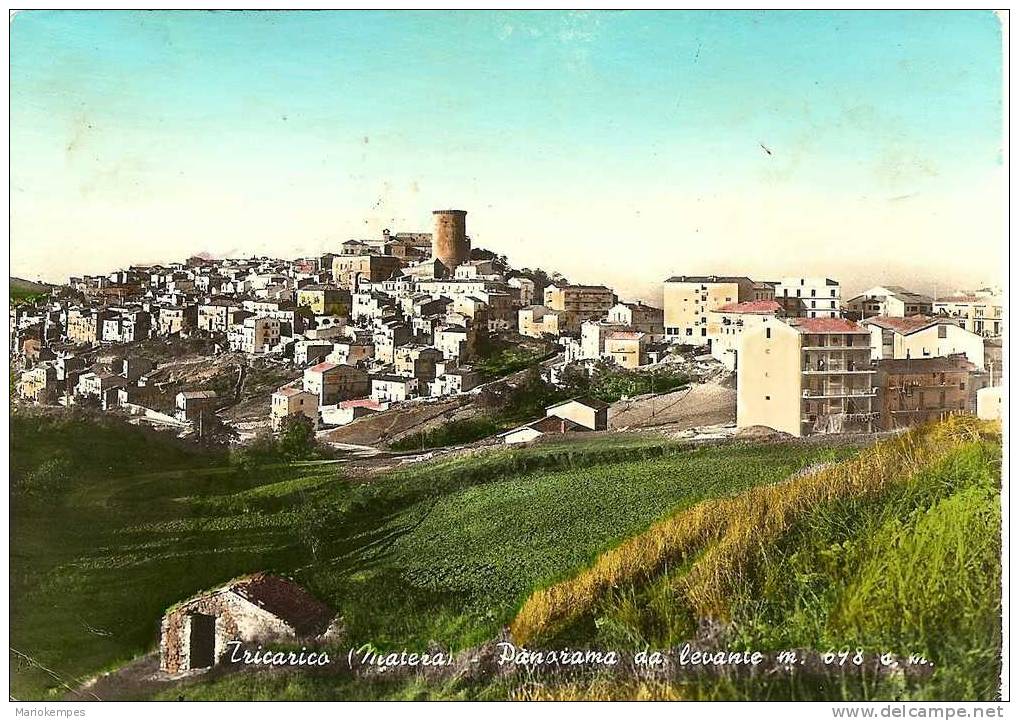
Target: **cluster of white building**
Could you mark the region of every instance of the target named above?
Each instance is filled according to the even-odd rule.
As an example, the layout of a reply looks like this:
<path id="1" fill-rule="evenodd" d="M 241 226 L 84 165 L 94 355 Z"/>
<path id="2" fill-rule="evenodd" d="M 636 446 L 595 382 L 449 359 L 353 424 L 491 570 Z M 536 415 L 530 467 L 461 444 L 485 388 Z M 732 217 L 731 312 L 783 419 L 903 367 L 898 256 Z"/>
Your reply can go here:
<path id="1" fill-rule="evenodd" d="M 153 368 L 130 345 L 153 338 L 206 338 L 222 351 L 277 358 L 297 366 L 302 376 L 271 395 L 270 420 L 277 429 L 289 416 L 306 416 L 317 426 L 341 424 L 416 398 L 470 393 L 484 380 L 473 366 L 481 341 L 509 332 L 557 343 L 566 362 L 607 361 L 631 370 L 656 362 L 676 346 L 700 347 L 737 375 L 739 425 L 766 425 L 800 435 L 818 429 L 892 422 L 881 414 L 893 404 L 874 383 L 884 361 L 954 358 L 971 366 L 972 387 L 1000 383 L 1000 340 L 1003 325 L 1001 293 L 987 288 L 934 299 L 898 286 L 877 286 L 846 300 L 837 281 L 826 277 L 794 277 L 758 282 L 744 276 L 675 276 L 664 281 L 662 309 L 639 302 L 622 302 L 608 286 L 556 283 L 543 287 L 486 252 L 472 254 L 463 210 L 435 210 L 433 233 L 383 233 L 382 239 L 346 241 L 336 252 L 294 260 L 190 258 L 182 263 L 131 267 L 108 275 L 71 278 L 68 291 L 10 309 L 10 329 L 20 373 L 17 389 L 20 396 L 45 403 L 95 397 L 104 408 L 119 405 L 151 409 L 166 388 L 148 381 Z M 174 388 L 173 414 L 188 422 L 216 407 L 215 393 L 199 388 Z M 924 392 L 916 418 L 959 411 L 956 395 Z M 770 347 L 784 338 L 799 339 L 781 352 Z M 98 356 L 114 352 L 114 363 L 97 364 Z"/>

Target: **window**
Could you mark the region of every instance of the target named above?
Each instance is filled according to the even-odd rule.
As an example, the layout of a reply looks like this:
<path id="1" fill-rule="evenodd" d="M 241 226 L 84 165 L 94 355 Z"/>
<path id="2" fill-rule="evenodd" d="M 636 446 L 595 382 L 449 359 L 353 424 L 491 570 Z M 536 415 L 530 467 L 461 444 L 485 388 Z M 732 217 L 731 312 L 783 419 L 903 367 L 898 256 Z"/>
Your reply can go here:
<path id="1" fill-rule="evenodd" d="M 686 328 L 685 331 L 686 331 L 686 335 L 689 336 L 693 335 L 693 329 L 691 328 Z"/>
<path id="2" fill-rule="evenodd" d="M 811 289 L 811 297 L 816 297 L 816 289 Z"/>
<path id="3" fill-rule="evenodd" d="M 770 339 L 771 337 L 771 328 L 766 328 L 766 338 Z"/>
<path id="4" fill-rule="evenodd" d="M 702 337 L 706 336 L 707 330 L 706 328 L 701 328 L 701 335 Z"/>
<path id="5" fill-rule="evenodd" d="M 938 326 L 938 339 L 947 339 L 947 326 L 943 324 Z"/>
<path id="6" fill-rule="evenodd" d="M 765 399 L 766 401 L 770 401 L 770 395 L 765 395 Z"/>

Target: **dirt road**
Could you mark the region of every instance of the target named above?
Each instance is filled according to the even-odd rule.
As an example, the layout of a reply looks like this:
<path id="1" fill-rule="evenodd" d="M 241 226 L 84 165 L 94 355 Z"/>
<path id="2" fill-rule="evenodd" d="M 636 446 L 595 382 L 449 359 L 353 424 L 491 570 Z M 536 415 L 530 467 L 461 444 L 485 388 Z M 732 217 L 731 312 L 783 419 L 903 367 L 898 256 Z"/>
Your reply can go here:
<path id="1" fill-rule="evenodd" d="M 647 428 L 667 426 L 674 430 L 684 430 L 695 427 L 723 425 L 735 423 L 736 394 L 726 381 L 714 380 L 669 393 L 656 396 L 648 396 L 615 402 L 609 409 L 609 428 L 614 430 Z"/>

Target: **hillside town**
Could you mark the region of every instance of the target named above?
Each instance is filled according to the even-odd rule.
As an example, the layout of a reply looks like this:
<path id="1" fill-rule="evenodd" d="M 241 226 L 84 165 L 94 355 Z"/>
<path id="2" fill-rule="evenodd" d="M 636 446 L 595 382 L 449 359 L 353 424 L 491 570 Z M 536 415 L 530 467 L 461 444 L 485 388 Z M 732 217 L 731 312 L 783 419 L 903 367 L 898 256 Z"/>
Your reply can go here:
<path id="1" fill-rule="evenodd" d="M 382 238 L 348 240 L 331 252 L 299 259 L 190 257 L 182 262 L 132 266 L 103 275 L 83 276 L 11 302 L 12 385 L 18 402 L 53 407 L 80 405 L 200 437 L 226 433 L 237 443 L 302 417 L 321 435 L 381 414 L 397 423 L 408 410 L 452 399 L 456 409 L 472 402 L 487 384 L 511 376 L 518 366 L 496 367 L 491 358 L 522 357 L 554 385 L 569 368 L 591 373 L 597 364 L 636 373 L 682 363 L 734 388 L 734 429 L 762 427 L 794 436 L 888 431 L 957 413 L 999 417 L 1001 397 L 1002 291 L 996 288 L 961 290 L 934 299 L 897 285 L 877 286 L 845 299 L 839 281 L 826 277 L 790 277 L 761 281 L 742 276 L 684 275 L 664 279 L 661 306 L 621 299 L 611 287 L 571 283 L 554 273 L 512 267 L 504 256 L 472 246 L 464 210 L 435 210 L 431 232 L 382 232 Z M 581 395 L 549 406 L 546 415 L 493 436 L 500 443 L 528 442 L 543 436 L 608 429 L 607 403 Z"/>

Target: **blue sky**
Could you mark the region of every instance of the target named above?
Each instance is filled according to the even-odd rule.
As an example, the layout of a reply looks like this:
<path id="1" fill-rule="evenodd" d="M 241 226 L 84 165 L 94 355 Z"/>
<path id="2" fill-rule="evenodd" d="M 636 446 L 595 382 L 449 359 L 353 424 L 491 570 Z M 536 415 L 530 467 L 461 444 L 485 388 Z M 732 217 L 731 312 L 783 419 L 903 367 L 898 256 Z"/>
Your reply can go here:
<path id="1" fill-rule="evenodd" d="M 795 253 L 806 271 L 835 275 L 866 252 L 904 273 L 902 254 L 885 258 L 893 241 L 920 250 L 936 233 L 968 232 L 986 259 L 1000 246 L 1001 46 L 999 20 L 990 12 L 82 12 L 37 11 L 18 14 L 12 25 L 12 272 L 51 278 L 197 252 L 267 252 L 289 256 L 325 249 L 349 237 L 377 234 L 382 228 L 427 229 L 431 207 L 466 207 L 475 243 L 509 254 L 517 263 L 555 267 L 584 280 L 614 282 L 636 293 L 668 272 L 729 272 L 735 256 L 744 256 L 742 272 L 763 277 L 801 271 L 778 262 Z M 922 276 L 961 272 L 961 285 L 1000 270 L 927 266 Z M 605 262 L 622 242 L 628 249 L 626 262 Z M 855 253 L 836 251 L 852 239 Z"/>

